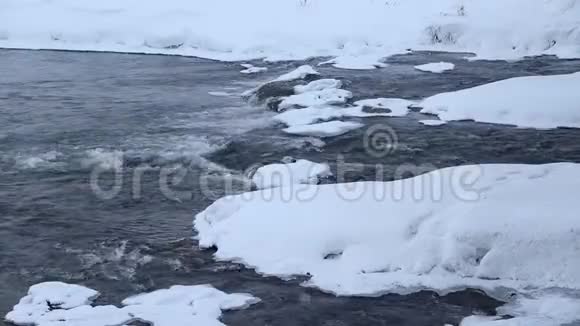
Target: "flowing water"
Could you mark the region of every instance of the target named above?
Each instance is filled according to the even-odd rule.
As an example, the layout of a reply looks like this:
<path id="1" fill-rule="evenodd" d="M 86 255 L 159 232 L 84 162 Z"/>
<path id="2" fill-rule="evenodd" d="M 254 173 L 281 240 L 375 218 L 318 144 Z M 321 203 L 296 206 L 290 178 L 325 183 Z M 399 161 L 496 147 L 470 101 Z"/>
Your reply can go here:
<path id="1" fill-rule="evenodd" d="M 246 310 L 225 313 L 223 320 L 227 325 L 421 325 L 430 326 L 454 323 L 475 312 L 492 313 L 500 303 L 475 290 L 442 296 L 426 291 L 404 296 L 390 295 L 374 298 L 342 298 L 299 286 L 299 280 L 284 281 L 274 278 L 265 278 L 237 264 L 213 261 L 211 252 L 198 249 L 192 237 L 192 217 L 225 192 L 223 184 L 232 184 L 235 191 L 249 185 L 244 171 L 257 163 L 276 162 L 286 156 L 328 162 L 334 167 L 340 154 L 346 162 L 362 163 L 364 168 L 347 176 L 345 181 L 377 179 L 377 164 L 381 164 L 381 179 L 392 179 L 397 166 L 408 163 L 436 168 L 469 163 L 544 163 L 558 161 L 580 162 L 580 129 L 535 130 L 470 122 L 453 122 L 437 128 L 420 126 L 418 112 L 402 118 L 375 118 L 361 120 L 369 127 L 324 140 L 286 135 L 270 119 L 274 112 L 248 105 L 239 94 L 304 63 L 271 63 L 267 74 L 241 75 L 239 65 L 184 57 L 73 52 L 0 50 L 0 317 L 10 310 L 31 284 L 51 280 L 83 284 L 103 292 L 97 303 L 118 304 L 125 296 L 170 286 L 210 283 L 222 290 L 251 293 L 264 301 Z M 566 73 L 580 71 L 580 61 L 545 57 L 513 62 L 468 62 L 460 54 L 416 53 L 392 57 L 387 68 L 371 71 L 347 71 L 324 66 L 318 70 L 326 77 L 342 78 L 357 98 L 384 97 L 418 98 L 516 76 Z M 384 158 L 373 157 L 363 145 L 364 131 L 376 124 L 386 124 L 397 134 L 398 148 Z M 457 70 L 441 75 L 414 71 L 413 65 L 443 60 L 457 63 Z"/>

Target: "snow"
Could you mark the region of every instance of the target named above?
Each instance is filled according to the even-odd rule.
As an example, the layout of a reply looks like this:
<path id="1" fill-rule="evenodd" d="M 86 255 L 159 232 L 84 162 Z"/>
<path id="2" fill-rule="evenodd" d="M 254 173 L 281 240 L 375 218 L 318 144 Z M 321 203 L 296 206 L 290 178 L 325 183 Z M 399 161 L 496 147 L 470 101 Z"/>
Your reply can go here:
<path id="1" fill-rule="evenodd" d="M 439 94 L 425 99 L 418 105 L 423 108 L 421 112 L 435 114 L 442 120 L 450 121 L 455 120 L 472 120 L 483 122 L 515 125 L 521 127 L 537 128 L 580 127 L 580 73 L 563 75 L 518 77 L 453 92 Z"/>
<path id="2" fill-rule="evenodd" d="M 57 282 L 47 282 L 31 286 L 28 293 L 6 316 L 6 321 L 19 325 L 56 326 L 62 325 L 89 326 L 120 325 L 136 320 L 151 323 L 155 326 L 169 326 L 179 324 L 224 326 L 218 320 L 223 310 L 242 309 L 260 300 L 247 294 L 227 294 L 207 285 L 183 286 L 176 286 L 129 298 L 123 301 L 124 308 L 112 306 L 94 306 L 90 305 L 99 293 L 94 290 L 82 286 Z"/>
<path id="3" fill-rule="evenodd" d="M 89 1 L 63 0 L 3 0 L 0 15 L 0 47 L 15 48 L 109 51 L 197 56 L 220 60 L 246 60 L 264 58 L 271 60 L 299 60 L 316 56 L 338 57 L 333 61 L 339 67 L 366 69 L 382 65 L 380 59 L 394 53 L 401 53 L 409 49 L 420 49 L 474 52 L 481 58 L 495 58 L 512 59 L 529 55 L 554 54 L 564 57 L 580 57 L 580 4 L 574 0 L 497 0 L 489 1 L 467 0 L 434 0 L 427 3 L 423 0 L 387 1 L 359 0 L 278 1 L 256 0 L 235 1 L 167 0 L 162 3 L 133 0 L 120 1 L 114 0 Z"/>
<path id="4" fill-rule="evenodd" d="M 228 97 L 233 95 L 227 92 L 221 91 L 211 91 L 207 93 L 210 95 L 220 97 Z"/>
<path id="5" fill-rule="evenodd" d="M 566 325 L 570 323 L 580 321 L 580 297 L 561 294 L 549 293 L 519 298 L 513 302 L 499 308 L 498 313 L 502 316 L 511 316 L 514 318 L 506 319 L 500 319 L 497 317 L 473 316 L 465 318 L 459 326 L 555 326 Z"/>
<path id="6" fill-rule="evenodd" d="M 576 216 L 580 206 L 575 192 L 580 184 L 580 164 L 559 163 L 546 165 L 522 165 L 498 164 L 462 166 L 438 170 L 412 178 L 387 182 L 362 182 L 345 184 L 313 185 L 292 192 L 285 188 L 274 188 L 222 198 L 195 217 L 194 223 L 201 248 L 217 246 L 216 259 L 242 262 L 263 274 L 286 278 L 296 275 L 312 276 L 305 284 L 339 295 L 377 295 L 387 292 L 405 293 L 425 288 L 443 291 L 468 287 L 482 288 L 492 294 L 504 287 L 522 292 L 553 287 L 580 291 L 580 219 Z M 401 172 L 422 172 L 421 167 L 405 167 Z"/>
<path id="7" fill-rule="evenodd" d="M 402 99 L 394 98 L 379 98 L 375 99 L 367 99 L 358 101 L 354 103 L 356 106 L 363 107 L 368 107 L 374 109 L 387 109 L 391 111 L 383 114 L 389 116 L 404 116 L 409 112 L 409 107 L 416 104 L 416 102 Z M 364 111 L 359 114 L 364 115 Z"/>
<path id="8" fill-rule="evenodd" d="M 310 92 L 320 91 L 328 89 L 338 89 L 342 87 L 342 83 L 340 80 L 332 79 L 321 79 L 310 82 L 306 85 L 298 85 L 294 87 L 295 94 L 300 94 Z"/>
<path id="9" fill-rule="evenodd" d="M 349 132 L 353 130 L 358 129 L 364 126 L 363 124 L 355 122 L 331 121 L 319 123 L 306 125 L 295 125 L 282 130 L 289 134 L 301 135 L 306 136 L 325 137 L 329 137 L 338 136 Z"/>
<path id="10" fill-rule="evenodd" d="M 274 121 L 282 123 L 288 126 L 305 125 L 311 124 L 317 122 L 326 121 L 344 116 L 344 109 L 330 106 L 326 106 L 324 107 L 309 107 L 301 109 L 288 110 L 282 113 L 277 115 L 272 118 Z"/>
<path id="11" fill-rule="evenodd" d="M 422 65 L 415 66 L 414 68 L 421 71 L 428 72 L 437 73 L 441 73 L 447 71 L 455 69 L 455 65 L 451 63 L 444 62 L 440 62 L 438 63 L 430 63 Z"/>
<path id="12" fill-rule="evenodd" d="M 241 70 L 240 72 L 244 74 L 253 74 L 267 71 L 269 69 L 266 67 L 258 67 L 254 66 L 251 64 L 242 64 L 240 65 L 246 69 Z"/>
<path id="13" fill-rule="evenodd" d="M 310 75 L 318 75 L 320 74 L 309 65 L 302 65 L 294 70 L 280 76 L 274 80 L 272 80 L 276 82 L 285 81 L 291 81 L 300 79 L 304 79 L 306 77 Z"/>
<path id="14" fill-rule="evenodd" d="M 378 68 L 383 68 L 389 66 L 382 62 L 384 55 L 378 54 L 363 55 L 358 54 L 356 55 L 344 55 L 319 63 L 319 66 L 328 64 L 332 64 L 334 67 L 338 68 L 354 70 L 370 70 Z"/>
<path id="15" fill-rule="evenodd" d="M 420 120 L 419 123 L 420 123 L 427 126 L 438 126 L 446 124 L 448 122 L 441 120 Z"/>
<path id="16" fill-rule="evenodd" d="M 321 164 L 302 159 L 293 163 L 281 164 L 271 164 L 263 166 L 256 170 L 256 171 L 252 177 L 252 180 L 259 189 L 294 185 L 295 184 L 317 184 L 321 178 L 332 175 L 330 168 L 327 164 Z"/>
<path id="17" fill-rule="evenodd" d="M 312 91 L 300 94 L 292 95 L 282 100 L 279 106 L 279 110 L 283 110 L 298 106 L 299 107 L 319 106 L 332 105 L 345 104 L 348 99 L 352 97 L 352 93 L 346 90 L 329 88 L 317 91 Z"/>

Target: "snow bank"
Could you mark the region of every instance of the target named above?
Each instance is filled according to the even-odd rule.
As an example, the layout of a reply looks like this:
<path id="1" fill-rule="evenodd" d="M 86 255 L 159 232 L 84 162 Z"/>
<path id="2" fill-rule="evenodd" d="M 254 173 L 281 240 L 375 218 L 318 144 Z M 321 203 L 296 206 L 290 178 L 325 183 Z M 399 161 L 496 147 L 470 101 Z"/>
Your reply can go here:
<path id="1" fill-rule="evenodd" d="M 90 306 L 91 302 L 98 295 L 97 291 L 77 285 L 68 284 L 59 282 L 48 282 L 31 286 L 28 293 L 6 316 L 6 321 L 19 325 L 56 326 L 62 325 L 87 326 L 120 325 L 137 320 L 150 323 L 155 326 L 169 326 L 179 324 L 224 326 L 218 321 L 223 310 L 241 309 L 258 302 L 258 299 L 246 294 L 227 294 L 207 285 L 185 286 L 174 286 L 170 288 L 132 297 L 123 301 L 124 308 L 112 306 Z"/>
<path id="2" fill-rule="evenodd" d="M 296 275 L 310 275 L 310 280 L 305 284 L 340 295 L 374 295 L 386 292 L 407 292 L 422 288 L 445 290 L 464 287 L 476 287 L 491 291 L 503 287 L 524 291 L 550 287 L 580 290 L 580 220 L 578 216 L 580 205 L 576 195 L 580 182 L 580 165 L 562 163 L 538 166 L 500 164 L 455 167 L 438 170 L 413 178 L 388 182 L 367 182 L 311 186 L 289 194 L 288 188 L 276 188 L 221 198 L 195 217 L 194 223 L 201 247 L 217 246 L 216 259 L 241 261 L 264 274 L 285 277 Z M 421 172 L 420 167 L 405 167 L 400 172 Z"/>
<path id="3" fill-rule="evenodd" d="M 522 127 L 541 128 L 572 127 L 580 128 L 580 73 L 564 75 L 521 77 L 496 82 L 454 92 L 440 94 L 427 98 L 418 105 L 423 107 L 422 113 L 430 113 L 438 115 L 441 120 L 464 120 L 469 119 L 482 122 L 505 124 L 510 124 Z"/>
<path id="4" fill-rule="evenodd" d="M 430 63 L 422 65 L 415 66 L 414 68 L 421 71 L 428 72 L 437 73 L 441 73 L 445 71 L 453 70 L 455 67 L 455 65 L 451 63 L 444 62 L 440 62 L 438 63 Z"/>
<path id="5" fill-rule="evenodd" d="M 358 129 L 364 126 L 363 124 L 355 122 L 331 121 L 327 122 L 305 125 L 296 125 L 283 129 L 284 132 L 291 134 L 308 136 L 323 137 L 329 137 L 338 136 L 349 132 L 353 130 Z"/>
<path id="6" fill-rule="evenodd" d="M 427 2 L 423 0 L 389 1 L 357 0 L 278 1 L 258 0 L 233 1 L 171 0 L 156 2 L 104 0 L 96 1 L 57 0 L 3 0 L 0 12 L 0 47 L 111 51 L 189 55 L 222 60 L 247 60 L 253 58 L 268 58 L 272 60 L 301 59 L 313 56 L 336 56 L 335 66 L 351 68 L 372 68 L 382 65 L 380 58 L 409 48 L 475 52 L 482 58 L 518 58 L 526 55 L 555 54 L 565 57 L 580 57 L 580 4 L 574 0 L 436 0 Z"/>
<path id="7" fill-rule="evenodd" d="M 537 296 L 519 298 L 515 301 L 499 308 L 497 313 L 501 316 L 511 316 L 514 318 L 506 319 L 501 319 L 497 317 L 474 316 L 466 318 L 461 322 L 460 326 L 552 326 L 569 325 L 570 323 L 580 321 L 580 297 L 575 297 L 562 294 L 553 294 L 540 294 Z"/>
<path id="8" fill-rule="evenodd" d="M 301 159 L 293 163 L 281 164 L 271 164 L 258 168 L 252 177 L 252 180 L 257 187 L 261 189 L 285 186 L 289 186 L 295 184 L 317 184 L 320 178 L 326 177 L 332 175 L 330 168 L 327 164 L 321 164 Z"/>

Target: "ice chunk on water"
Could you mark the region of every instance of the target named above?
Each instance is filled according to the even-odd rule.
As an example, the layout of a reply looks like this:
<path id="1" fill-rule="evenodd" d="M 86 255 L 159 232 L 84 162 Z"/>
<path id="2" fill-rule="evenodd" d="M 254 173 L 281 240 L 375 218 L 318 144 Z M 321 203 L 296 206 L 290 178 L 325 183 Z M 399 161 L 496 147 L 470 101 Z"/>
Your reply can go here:
<path id="1" fill-rule="evenodd" d="M 289 186 L 295 184 L 317 184 L 320 178 L 326 177 L 332 175 L 330 168 L 327 164 L 322 164 L 313 162 L 302 159 L 295 162 L 284 164 L 271 164 L 258 168 L 252 177 L 252 180 L 256 186 L 260 189 L 284 186 Z"/>
<path id="2" fill-rule="evenodd" d="M 445 71 L 453 70 L 455 67 L 455 65 L 451 63 L 445 62 L 439 62 L 437 63 L 430 63 L 422 65 L 415 66 L 414 68 L 421 71 L 428 72 L 437 73 L 441 73 Z"/>
<path id="3" fill-rule="evenodd" d="M 325 137 L 331 137 L 341 135 L 353 130 L 358 129 L 364 126 L 363 124 L 355 122 L 331 121 L 330 122 L 326 122 L 307 125 L 298 125 L 292 126 L 282 130 L 285 132 L 291 134 L 310 136 Z"/>

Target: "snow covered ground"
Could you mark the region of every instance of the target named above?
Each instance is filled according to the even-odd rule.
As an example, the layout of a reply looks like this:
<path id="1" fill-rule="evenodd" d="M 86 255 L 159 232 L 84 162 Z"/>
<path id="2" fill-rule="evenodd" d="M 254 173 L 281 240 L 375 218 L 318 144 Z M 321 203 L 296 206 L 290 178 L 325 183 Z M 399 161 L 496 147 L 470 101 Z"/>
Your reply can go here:
<path id="1" fill-rule="evenodd" d="M 28 294 L 5 316 L 6 320 L 18 325 L 55 326 L 63 325 L 88 326 L 119 325 L 137 320 L 150 323 L 156 326 L 168 326 L 180 324 L 212 326 L 225 326 L 219 320 L 223 310 L 243 309 L 261 300 L 246 294 L 227 294 L 207 285 L 183 286 L 173 286 L 169 288 L 139 295 L 125 299 L 122 308 L 110 305 L 104 306 L 91 306 L 92 301 L 98 296 L 99 292 L 82 286 L 57 282 L 45 282 L 30 287 Z"/>
<path id="2" fill-rule="evenodd" d="M 297 275 L 309 275 L 310 279 L 305 284 L 339 295 L 379 295 L 386 292 L 406 293 L 425 288 L 444 291 L 468 287 L 480 288 L 500 297 L 509 289 L 524 293 L 550 288 L 580 292 L 580 220 L 577 216 L 580 206 L 575 196 L 580 181 L 580 164 L 559 163 L 546 165 L 519 165 L 499 164 L 464 166 L 442 169 L 413 178 L 388 182 L 365 182 L 304 187 L 290 195 L 286 188 L 276 188 L 222 198 L 194 218 L 201 247 L 217 246 L 216 259 L 241 261 L 261 273 L 285 278 Z"/>
<path id="3" fill-rule="evenodd" d="M 526 55 L 556 54 L 562 57 L 580 57 L 580 3 L 575 0 L 436 0 L 432 1 L 414 0 L 375 1 L 371 0 L 282 0 L 278 1 L 258 0 L 233 1 L 171 0 L 156 2 L 104 0 L 100 1 L 56 0 L 4 0 L 0 5 L 0 47 L 17 48 L 34 48 L 159 53 L 197 56 L 223 60 L 244 60 L 252 58 L 267 58 L 271 60 L 300 59 L 312 56 L 338 56 L 332 62 L 339 67 L 370 68 L 385 65 L 380 62 L 382 57 L 410 49 L 431 49 L 476 52 L 479 58 L 519 58 Z"/>
<path id="4" fill-rule="evenodd" d="M 518 77 L 454 92 L 439 94 L 428 98 L 417 105 L 424 108 L 421 112 L 435 114 L 443 121 L 470 119 L 481 122 L 504 124 L 510 124 L 522 127 L 543 128 L 570 127 L 580 127 L 580 73 L 565 75 Z"/>

